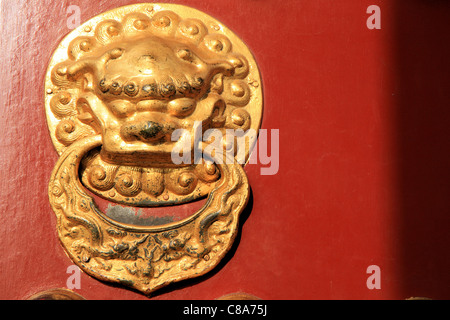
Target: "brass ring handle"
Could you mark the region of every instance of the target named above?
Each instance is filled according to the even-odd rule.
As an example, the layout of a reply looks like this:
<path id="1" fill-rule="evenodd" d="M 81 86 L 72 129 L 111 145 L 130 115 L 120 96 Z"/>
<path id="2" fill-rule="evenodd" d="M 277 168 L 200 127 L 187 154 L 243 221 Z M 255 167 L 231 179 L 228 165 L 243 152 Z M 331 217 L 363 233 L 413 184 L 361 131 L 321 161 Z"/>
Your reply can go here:
<path id="1" fill-rule="evenodd" d="M 103 280 L 121 283 L 142 291 L 147 294 L 169 283 L 204 274 L 216 265 L 229 249 L 236 234 L 238 217 L 247 204 L 249 187 L 245 172 L 240 164 L 222 164 L 218 166 L 221 171 L 221 181 L 209 195 L 208 200 L 204 207 L 196 213 L 183 221 L 162 226 L 147 228 L 119 224 L 106 217 L 97 207 L 91 196 L 85 191 L 78 178 L 79 165 L 83 157 L 90 150 L 101 145 L 101 136 L 97 135 L 76 142 L 65 151 L 58 161 L 52 174 L 49 185 L 49 193 L 50 203 L 57 217 L 58 225 L 58 234 L 65 249 L 73 261 L 87 273 Z"/>

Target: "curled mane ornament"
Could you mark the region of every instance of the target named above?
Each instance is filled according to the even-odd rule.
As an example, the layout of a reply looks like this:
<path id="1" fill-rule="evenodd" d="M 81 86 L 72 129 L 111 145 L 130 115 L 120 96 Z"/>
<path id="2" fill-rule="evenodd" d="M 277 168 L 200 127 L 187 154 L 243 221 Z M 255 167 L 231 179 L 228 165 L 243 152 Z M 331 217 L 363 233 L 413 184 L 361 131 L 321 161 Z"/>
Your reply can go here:
<path id="1" fill-rule="evenodd" d="M 245 44 L 225 26 L 198 10 L 179 5 L 165 4 L 137 4 L 111 10 L 93 18 L 77 28 L 64 38 L 52 56 L 45 79 L 45 107 L 51 138 L 60 157 L 53 171 L 49 185 L 50 203 L 57 217 L 57 229 L 61 242 L 71 259 L 87 273 L 101 280 L 117 282 L 147 293 L 174 282 L 204 274 L 216 266 L 230 248 L 237 231 L 238 219 L 248 200 L 249 186 L 243 166 L 256 139 L 253 134 L 245 145 L 238 144 L 231 155 L 227 152 L 230 142 L 225 136 L 228 129 L 259 130 L 262 113 L 262 99 L 261 82 L 256 62 Z M 190 215 L 152 216 L 152 209 L 163 206 L 175 213 L 181 204 L 205 197 L 206 201 L 202 208 Z M 173 161 L 174 150 L 186 150 L 186 145 L 191 150 L 180 164 Z M 210 129 L 218 130 L 220 138 L 203 141 L 197 139 Z M 109 202 L 108 210 L 100 210 L 98 202 Z M 195 152 L 199 148 L 204 156 L 197 162 Z M 222 146 L 210 155 L 211 145 Z M 243 155 L 244 161 L 235 161 L 238 154 Z M 213 161 L 219 156 L 227 161 Z"/>

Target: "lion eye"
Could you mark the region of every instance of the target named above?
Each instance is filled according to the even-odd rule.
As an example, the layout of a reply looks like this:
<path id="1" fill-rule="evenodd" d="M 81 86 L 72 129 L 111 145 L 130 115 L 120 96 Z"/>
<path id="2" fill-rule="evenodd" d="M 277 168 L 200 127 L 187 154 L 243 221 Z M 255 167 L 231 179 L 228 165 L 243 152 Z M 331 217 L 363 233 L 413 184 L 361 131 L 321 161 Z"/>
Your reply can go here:
<path id="1" fill-rule="evenodd" d="M 136 96 L 139 90 L 138 86 L 133 82 L 129 82 L 129 83 L 125 85 L 124 89 L 125 93 L 129 96 Z"/>
<path id="2" fill-rule="evenodd" d="M 105 93 L 108 91 L 109 91 L 109 86 L 106 80 L 107 79 L 102 79 L 99 83 L 99 87 L 102 92 Z"/>
<path id="3" fill-rule="evenodd" d="M 118 82 L 115 81 L 111 84 L 109 92 L 115 95 L 120 95 L 122 92 L 122 85 Z"/>

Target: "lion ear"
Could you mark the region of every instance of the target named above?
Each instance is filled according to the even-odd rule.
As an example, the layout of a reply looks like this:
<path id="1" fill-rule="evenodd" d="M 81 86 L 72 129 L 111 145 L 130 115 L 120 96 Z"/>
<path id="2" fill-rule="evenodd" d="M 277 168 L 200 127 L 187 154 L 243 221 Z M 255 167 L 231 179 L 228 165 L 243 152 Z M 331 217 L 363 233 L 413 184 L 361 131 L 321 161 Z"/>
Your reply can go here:
<path id="1" fill-rule="evenodd" d="M 115 48 L 108 51 L 101 56 L 100 59 L 88 58 L 83 58 L 67 67 L 67 71 L 66 73 L 68 78 L 75 81 L 81 78 L 84 74 L 89 73 L 99 76 L 102 72 L 105 66 L 108 61 L 120 58 L 122 55 L 124 50 L 121 48 Z"/>
<path id="2" fill-rule="evenodd" d="M 96 116 L 99 114 L 104 114 L 108 112 L 107 106 L 93 93 L 86 93 L 80 96 L 76 102 L 77 117 L 79 121 L 92 127 L 97 133 L 101 133 L 101 127 L 105 125 L 101 117 Z"/>
<path id="3" fill-rule="evenodd" d="M 90 72 L 94 72 L 95 70 L 95 62 L 90 59 L 87 59 L 76 62 L 67 68 L 67 75 L 69 79 L 76 80 L 80 79 L 84 74 Z"/>
<path id="4" fill-rule="evenodd" d="M 224 88 L 223 83 L 223 81 L 224 75 L 221 73 L 217 74 L 216 74 L 211 81 L 211 91 L 220 94 L 222 93 Z"/>
<path id="5" fill-rule="evenodd" d="M 225 101 L 221 98 L 215 101 L 212 110 L 211 115 L 212 127 L 216 128 L 220 128 L 224 126 L 226 121 L 226 117 L 224 115 L 226 105 Z"/>

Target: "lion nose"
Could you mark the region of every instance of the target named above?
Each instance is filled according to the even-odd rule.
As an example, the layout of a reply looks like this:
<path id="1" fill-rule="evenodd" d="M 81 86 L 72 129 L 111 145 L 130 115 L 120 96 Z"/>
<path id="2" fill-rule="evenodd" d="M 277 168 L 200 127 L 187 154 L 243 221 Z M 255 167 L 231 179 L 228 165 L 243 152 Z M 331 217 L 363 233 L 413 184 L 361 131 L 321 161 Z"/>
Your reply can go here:
<path id="1" fill-rule="evenodd" d="M 164 128 L 161 124 L 151 121 L 146 121 L 139 129 L 139 130 L 138 134 L 141 139 L 145 141 L 152 141 L 160 139 L 162 136 L 163 128 Z"/>
<path id="2" fill-rule="evenodd" d="M 159 140 L 166 134 L 164 126 L 162 124 L 152 121 L 144 121 L 146 122 L 135 123 L 124 125 L 121 129 L 121 136 L 126 140 L 133 140 L 137 139 L 146 142 L 151 142 Z"/>

